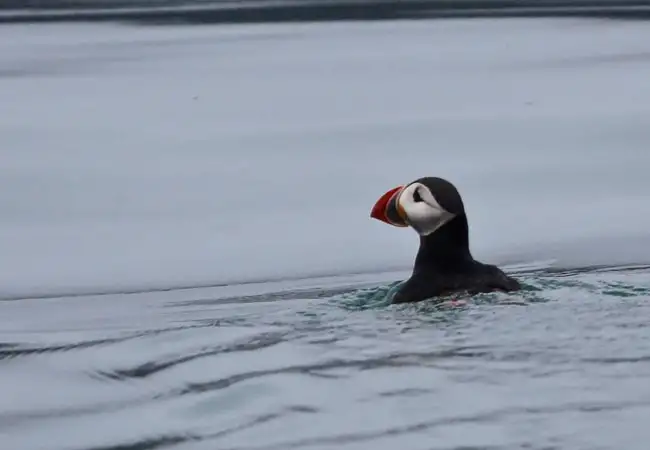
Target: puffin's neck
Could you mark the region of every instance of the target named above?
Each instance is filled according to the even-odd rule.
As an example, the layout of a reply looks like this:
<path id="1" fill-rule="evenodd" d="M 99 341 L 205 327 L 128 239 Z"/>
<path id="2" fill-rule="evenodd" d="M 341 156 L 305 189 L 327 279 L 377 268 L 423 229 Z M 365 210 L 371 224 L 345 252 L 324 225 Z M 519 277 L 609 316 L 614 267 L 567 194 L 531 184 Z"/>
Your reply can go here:
<path id="1" fill-rule="evenodd" d="M 420 246 L 416 257 L 414 269 L 429 271 L 434 270 L 440 272 L 460 270 L 466 267 L 474 261 L 469 248 L 469 234 L 467 216 L 463 213 L 444 225 L 433 233 L 427 236 L 420 237 Z"/>

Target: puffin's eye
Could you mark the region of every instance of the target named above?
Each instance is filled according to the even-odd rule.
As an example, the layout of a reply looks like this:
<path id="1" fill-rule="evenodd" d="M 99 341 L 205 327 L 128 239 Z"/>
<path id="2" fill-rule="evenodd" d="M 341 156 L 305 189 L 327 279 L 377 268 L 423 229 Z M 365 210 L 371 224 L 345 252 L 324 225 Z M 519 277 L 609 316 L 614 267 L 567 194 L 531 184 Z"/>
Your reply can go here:
<path id="1" fill-rule="evenodd" d="M 416 189 L 413 194 L 413 198 L 414 202 L 422 202 L 423 200 L 420 194 L 418 189 Z"/>

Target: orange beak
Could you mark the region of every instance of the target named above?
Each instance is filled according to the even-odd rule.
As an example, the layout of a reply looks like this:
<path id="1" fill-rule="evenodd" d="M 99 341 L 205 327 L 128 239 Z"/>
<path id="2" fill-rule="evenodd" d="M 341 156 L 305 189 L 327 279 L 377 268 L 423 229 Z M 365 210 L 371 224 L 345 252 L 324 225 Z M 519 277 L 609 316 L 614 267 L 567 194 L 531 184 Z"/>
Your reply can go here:
<path id="1" fill-rule="evenodd" d="M 404 210 L 397 201 L 404 186 L 398 186 L 384 193 L 377 201 L 373 207 L 371 212 L 370 217 L 375 219 L 397 227 L 408 227 L 407 217 Z"/>

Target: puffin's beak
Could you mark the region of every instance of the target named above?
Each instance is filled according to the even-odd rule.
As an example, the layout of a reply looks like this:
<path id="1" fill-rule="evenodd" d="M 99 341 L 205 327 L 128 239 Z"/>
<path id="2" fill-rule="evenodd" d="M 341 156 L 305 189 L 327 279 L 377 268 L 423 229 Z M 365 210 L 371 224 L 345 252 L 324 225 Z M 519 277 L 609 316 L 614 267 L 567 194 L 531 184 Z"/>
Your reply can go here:
<path id="1" fill-rule="evenodd" d="M 373 207 L 371 212 L 370 217 L 397 227 L 408 227 L 407 217 L 403 209 L 399 204 L 397 200 L 404 186 L 398 186 L 384 193 L 377 201 Z"/>

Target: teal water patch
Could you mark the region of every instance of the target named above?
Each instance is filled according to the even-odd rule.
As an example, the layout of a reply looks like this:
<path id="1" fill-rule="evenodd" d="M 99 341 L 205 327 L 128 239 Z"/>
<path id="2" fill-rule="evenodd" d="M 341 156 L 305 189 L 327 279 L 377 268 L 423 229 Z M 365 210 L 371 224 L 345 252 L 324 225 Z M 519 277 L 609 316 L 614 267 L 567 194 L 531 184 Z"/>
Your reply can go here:
<path id="1" fill-rule="evenodd" d="M 336 296 L 334 300 L 336 304 L 344 309 L 356 311 L 384 308 L 391 305 L 391 301 L 395 294 L 404 281 L 397 281 L 388 284 L 370 288 L 366 288 Z"/>
<path id="2" fill-rule="evenodd" d="M 650 287 L 646 286 L 637 286 L 619 282 L 603 282 L 601 288 L 601 293 L 605 295 L 613 296 L 618 297 L 627 297 L 650 296 Z"/>
<path id="3" fill-rule="evenodd" d="M 519 292 L 507 293 L 498 292 L 473 295 L 463 294 L 434 298 L 417 303 L 417 308 L 425 312 L 431 312 L 453 308 L 457 309 L 477 305 L 516 305 L 523 306 L 552 301 L 564 296 L 588 295 L 627 298 L 631 297 L 650 296 L 650 277 L 646 276 L 646 282 L 630 282 L 612 279 L 626 276 L 625 272 L 592 272 L 580 272 L 569 275 L 559 272 L 554 273 L 542 272 L 526 274 L 518 277 L 523 286 Z M 345 310 L 356 311 L 383 309 L 388 307 L 405 308 L 412 308 L 414 305 L 392 305 L 392 299 L 404 281 L 402 280 L 378 286 L 351 291 L 331 297 L 333 304 Z"/>
<path id="4" fill-rule="evenodd" d="M 349 292 L 333 297 L 334 303 L 344 309 L 356 311 L 385 308 L 392 305 L 392 299 L 397 292 L 404 281 L 396 281 L 388 284 Z M 483 303 L 503 303 L 508 301 L 512 304 L 521 303 L 520 299 L 512 298 L 514 294 L 492 293 L 474 295 L 473 297 L 467 294 L 446 296 L 418 302 L 421 305 L 426 305 L 436 310 L 449 308 L 452 301 L 478 304 Z M 539 298 L 534 294 L 544 289 L 534 284 L 524 284 L 522 291 L 518 292 L 516 296 L 523 297 L 525 302 L 540 301 L 544 299 Z M 460 304 L 456 303 L 453 307 L 457 308 Z"/>

